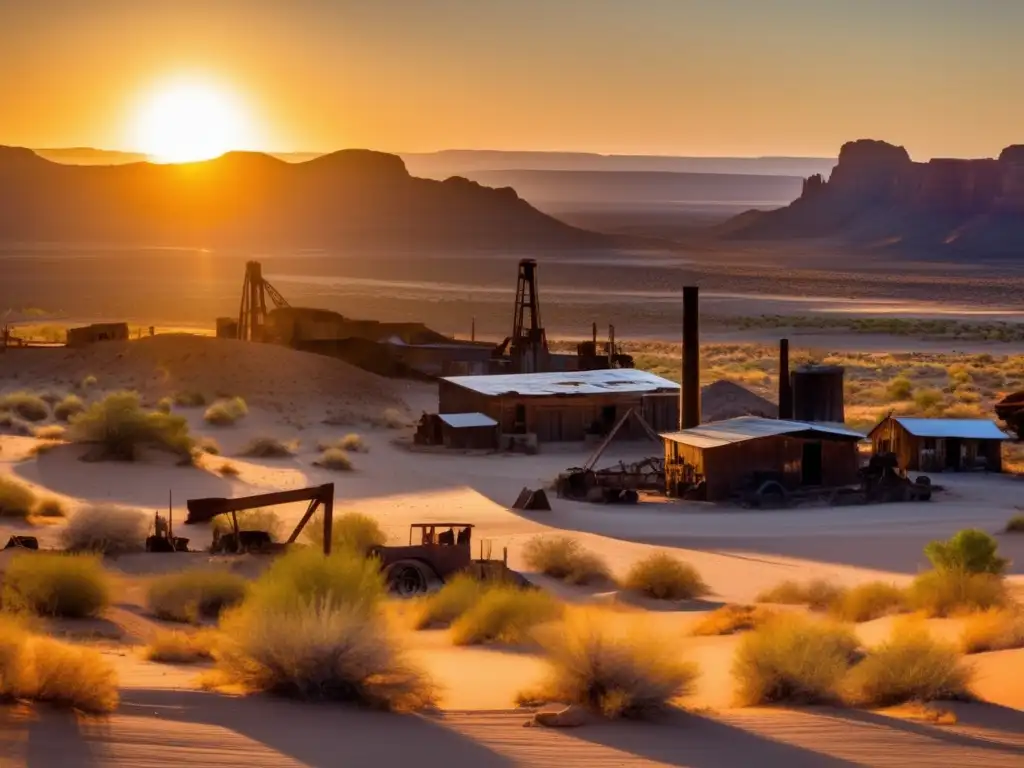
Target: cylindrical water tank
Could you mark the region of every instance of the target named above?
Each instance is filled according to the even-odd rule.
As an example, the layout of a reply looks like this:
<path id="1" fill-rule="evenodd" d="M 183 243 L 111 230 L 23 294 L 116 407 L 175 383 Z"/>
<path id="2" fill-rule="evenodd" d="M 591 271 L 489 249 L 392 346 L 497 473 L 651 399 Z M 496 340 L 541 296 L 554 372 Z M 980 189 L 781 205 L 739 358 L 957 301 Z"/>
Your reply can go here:
<path id="1" fill-rule="evenodd" d="M 845 423 L 844 400 L 844 369 L 840 366 L 810 365 L 795 369 L 792 374 L 793 418 L 800 421 L 839 423 Z"/>

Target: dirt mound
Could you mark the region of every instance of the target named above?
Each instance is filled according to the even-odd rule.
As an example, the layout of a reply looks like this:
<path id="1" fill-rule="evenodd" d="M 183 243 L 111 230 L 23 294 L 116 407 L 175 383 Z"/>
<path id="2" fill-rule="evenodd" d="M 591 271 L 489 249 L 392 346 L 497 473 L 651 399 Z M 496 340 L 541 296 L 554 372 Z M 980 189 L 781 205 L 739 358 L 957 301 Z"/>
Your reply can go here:
<path id="1" fill-rule="evenodd" d="M 209 401 L 222 396 L 241 396 L 251 405 L 287 413 L 312 406 L 323 410 L 325 418 L 343 419 L 347 414 L 356 419 L 379 419 L 386 408 L 404 409 L 400 383 L 385 379 L 329 357 L 297 351 L 281 346 L 182 334 L 169 334 L 123 342 L 102 342 L 82 348 L 8 350 L 0 371 L 0 389 L 72 390 L 87 376 L 96 377 L 95 390 L 131 389 L 140 392 L 145 401 L 155 403 L 157 399 L 184 391 L 200 393 Z"/>
<path id="2" fill-rule="evenodd" d="M 716 421 L 748 415 L 772 418 L 778 418 L 778 405 L 731 381 L 720 380 L 701 388 L 702 422 Z"/>

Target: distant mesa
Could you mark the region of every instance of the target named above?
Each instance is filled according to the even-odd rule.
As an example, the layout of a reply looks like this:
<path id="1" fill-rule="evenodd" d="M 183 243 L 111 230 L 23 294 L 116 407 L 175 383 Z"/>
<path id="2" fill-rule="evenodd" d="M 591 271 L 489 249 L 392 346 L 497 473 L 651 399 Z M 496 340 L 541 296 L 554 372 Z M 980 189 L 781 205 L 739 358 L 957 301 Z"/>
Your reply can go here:
<path id="1" fill-rule="evenodd" d="M 942 249 L 985 254 L 1020 254 L 1024 248 L 1024 144 L 1005 148 L 997 159 L 936 159 L 926 162 L 913 162 L 905 148 L 881 141 L 864 139 L 843 144 L 837 164 L 827 181 L 822 175 L 812 175 L 804 181 L 801 196 L 787 207 L 768 212 L 749 212 L 721 225 L 719 232 L 725 239 L 770 240 L 805 238 L 833 238 L 859 245 L 881 244 L 904 249 Z"/>
<path id="2" fill-rule="evenodd" d="M 0 242 L 106 243 L 120 245 L 158 245 L 212 247 L 257 245 L 261 247 L 314 248 L 344 247 L 422 249 L 575 248 L 613 247 L 617 239 L 573 227 L 535 209 L 510 188 L 493 189 L 459 177 L 441 181 L 411 177 L 399 156 L 366 150 L 344 150 L 300 162 L 288 162 L 262 153 L 232 152 L 212 160 L 175 166 L 141 162 L 101 165 L 69 165 L 50 161 L 27 149 L 0 146 Z"/>

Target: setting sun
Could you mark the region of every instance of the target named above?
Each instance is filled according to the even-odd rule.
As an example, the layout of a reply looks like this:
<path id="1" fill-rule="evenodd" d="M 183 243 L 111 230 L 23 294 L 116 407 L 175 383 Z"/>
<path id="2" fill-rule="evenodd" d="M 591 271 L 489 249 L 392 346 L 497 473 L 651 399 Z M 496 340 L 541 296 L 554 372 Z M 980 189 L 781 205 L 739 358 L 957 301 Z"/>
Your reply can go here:
<path id="1" fill-rule="evenodd" d="M 252 129 L 244 110 L 235 97 L 211 84 L 188 81 L 169 83 L 155 91 L 141 106 L 136 117 L 135 131 L 137 147 L 158 162 L 188 162 L 212 158 L 234 149 L 250 148 L 252 141 Z"/>

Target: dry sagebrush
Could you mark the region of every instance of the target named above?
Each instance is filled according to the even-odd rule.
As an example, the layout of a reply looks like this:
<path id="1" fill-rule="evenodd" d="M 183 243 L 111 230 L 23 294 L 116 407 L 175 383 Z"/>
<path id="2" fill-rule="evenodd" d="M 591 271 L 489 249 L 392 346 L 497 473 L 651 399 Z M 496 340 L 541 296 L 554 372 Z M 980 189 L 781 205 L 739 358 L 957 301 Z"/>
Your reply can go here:
<path id="1" fill-rule="evenodd" d="M 244 399 L 237 397 L 217 400 L 207 408 L 204 414 L 204 420 L 208 423 L 215 426 L 231 426 L 248 414 L 248 408 Z"/>
<path id="2" fill-rule="evenodd" d="M 655 552 L 635 562 L 627 574 L 623 582 L 625 588 L 651 598 L 662 600 L 686 600 L 704 596 L 710 593 L 710 590 L 693 566 L 665 552 Z"/>
<path id="3" fill-rule="evenodd" d="M 446 627 L 458 619 L 480 601 L 487 589 L 487 585 L 468 574 L 458 574 L 447 582 L 436 592 L 423 599 L 418 607 L 415 623 L 415 629 Z"/>
<path id="4" fill-rule="evenodd" d="M 162 630 L 153 636 L 143 652 L 146 659 L 154 662 L 170 664 L 189 664 L 214 660 L 214 649 L 218 647 L 219 633 L 213 630 L 205 629 L 194 632 L 186 632 L 179 630 Z"/>
<path id="5" fill-rule="evenodd" d="M 969 654 L 1019 648 L 1024 648 L 1024 610 L 1018 608 L 1014 609 L 992 609 L 971 614 L 965 617 L 960 641 L 963 651 Z"/>
<path id="6" fill-rule="evenodd" d="M 863 622 L 908 610 L 906 592 L 893 584 L 882 582 L 867 582 L 840 593 L 828 607 L 829 614 L 842 621 Z"/>
<path id="7" fill-rule="evenodd" d="M 188 623 L 196 623 L 203 619 L 213 619 L 218 617 L 222 611 L 239 603 L 245 598 L 249 583 L 240 575 L 222 570 L 192 570 L 158 576 L 150 583 L 147 593 L 147 606 L 152 613 L 161 619 Z"/>
<path id="8" fill-rule="evenodd" d="M 337 471 L 350 471 L 354 469 L 351 459 L 345 451 L 339 448 L 329 448 L 321 453 L 320 457 L 314 462 L 314 465 L 326 469 Z"/>
<path id="9" fill-rule="evenodd" d="M 149 527 L 149 518 L 147 514 L 135 509 L 110 505 L 91 505 L 81 509 L 72 515 L 62 533 L 62 541 L 65 549 L 74 552 L 90 552 L 113 556 L 143 550 Z"/>
<path id="10" fill-rule="evenodd" d="M 111 579 L 97 558 L 84 555 L 37 553 L 21 553 L 12 558 L 5 570 L 0 601 L 5 610 L 23 611 L 37 615 L 71 618 L 85 618 L 99 615 L 109 605 L 112 586 Z"/>
<path id="11" fill-rule="evenodd" d="M 50 414 L 50 407 L 44 399 L 33 393 L 24 391 L 20 391 L 0 396 L 0 412 L 10 412 L 15 414 L 20 418 L 29 422 L 38 422 L 47 419 Z"/>
<path id="12" fill-rule="evenodd" d="M 74 416 L 85 410 L 85 405 L 81 398 L 76 395 L 70 394 L 59 401 L 53 408 L 53 414 L 56 419 L 63 422 L 68 422 Z"/>
<path id="13" fill-rule="evenodd" d="M 6 475 L 0 475 L 0 518 L 6 518 L 27 519 L 33 512 L 37 503 L 37 496 L 31 488 L 16 480 Z"/>
<path id="14" fill-rule="evenodd" d="M 538 536 L 526 542 L 523 552 L 524 558 L 528 566 L 536 571 L 570 584 L 583 584 L 606 583 L 612 581 L 611 572 L 604 560 L 588 550 L 577 540 L 567 536 Z"/>
<path id="15" fill-rule="evenodd" d="M 707 613 L 697 622 L 691 630 L 691 634 L 698 636 L 717 636 L 728 635 L 757 628 L 775 614 L 761 606 L 739 605 L 728 604 Z"/>
<path id="16" fill-rule="evenodd" d="M 269 436 L 262 436 L 251 439 L 239 454 L 244 457 L 257 458 L 287 458 L 293 456 L 297 447 L 294 442 L 285 441 Z"/>
<path id="17" fill-rule="evenodd" d="M 365 556 L 375 547 L 386 544 L 387 536 L 376 519 L 362 513 L 348 512 L 343 514 L 334 516 L 331 535 L 332 552 L 349 551 Z M 319 550 L 323 550 L 324 538 L 323 517 L 321 513 L 317 513 L 308 522 L 303 531 L 303 538 Z"/>
<path id="18" fill-rule="evenodd" d="M 166 450 L 182 457 L 189 457 L 194 445 L 187 422 L 183 417 L 154 411 L 148 412 L 143 410 L 138 393 L 123 391 L 107 395 L 103 400 L 93 403 L 85 410 L 72 418 L 67 433 L 69 439 L 73 442 L 87 444 L 93 447 L 88 457 L 94 460 L 110 460 L 133 461 L 138 459 L 143 448 L 154 448 Z"/>
<path id="19" fill-rule="evenodd" d="M 562 614 L 563 606 L 546 592 L 503 585 L 490 587 L 483 592 L 476 601 L 455 620 L 451 628 L 452 642 L 457 645 L 497 644 L 517 646 L 529 643 L 532 639 L 532 632 L 537 626 L 556 619 Z"/>
<path id="20" fill-rule="evenodd" d="M 844 596 L 844 589 L 826 580 L 819 579 L 804 583 L 793 581 L 785 581 L 768 590 L 761 592 L 756 598 L 756 602 L 792 605 L 806 605 L 814 610 L 826 610 Z"/>

